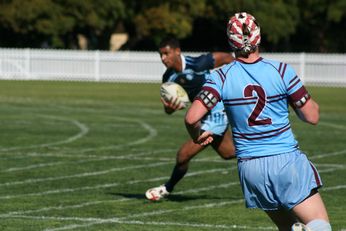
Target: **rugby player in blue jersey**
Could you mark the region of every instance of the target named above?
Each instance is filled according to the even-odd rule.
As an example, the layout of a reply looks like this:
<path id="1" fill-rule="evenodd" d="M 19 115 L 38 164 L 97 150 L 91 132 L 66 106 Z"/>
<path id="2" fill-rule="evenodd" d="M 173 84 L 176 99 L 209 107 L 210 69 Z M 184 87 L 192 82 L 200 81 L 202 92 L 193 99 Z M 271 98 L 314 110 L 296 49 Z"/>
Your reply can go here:
<path id="1" fill-rule="evenodd" d="M 229 42 L 235 53 L 236 60 L 211 73 L 205 84 L 188 111 L 185 118 L 185 122 L 189 132 L 194 141 L 204 146 L 213 141 L 212 131 L 200 131 L 198 124 L 201 119 L 220 102 L 223 102 L 230 123 L 238 161 L 238 173 L 247 208 L 258 208 L 263 209 L 281 231 L 296 230 L 327 231 L 331 230 L 327 211 L 318 190 L 322 185 L 320 177 L 315 167 L 300 150 L 291 129 L 289 118 L 289 105 L 293 108 L 297 115 L 302 121 L 315 125 L 319 122 L 319 106 L 311 97 L 301 81 L 291 66 L 283 62 L 270 60 L 263 58 L 259 55 L 260 33 L 260 27 L 253 16 L 244 12 L 235 14 L 228 22 L 227 33 Z"/>
<path id="2" fill-rule="evenodd" d="M 172 37 L 167 37 L 160 42 L 159 51 L 162 63 L 168 68 L 163 75 L 162 82 L 175 82 L 182 86 L 188 95 L 191 102 L 199 92 L 206 80 L 206 75 L 210 73 L 210 70 L 221 66 L 234 60 L 233 56 L 229 53 L 223 52 L 216 52 L 204 54 L 196 57 L 186 56 L 182 55 L 179 42 L 178 40 Z M 228 127 L 228 123 L 223 104 L 220 102 L 209 112 L 205 116 L 202 120 L 200 126 L 201 130 L 209 130 L 213 131 L 214 141 L 210 144 L 222 158 L 227 159 L 234 157 L 234 147 Z M 147 190 L 145 195 L 147 199 L 156 201 L 167 196 L 173 191 L 174 187 L 184 176 L 188 169 L 189 161 L 196 155 L 206 147 L 194 142 L 191 138 L 182 144 L 176 155 L 176 163 L 173 169 L 170 179 L 164 184 Z M 185 107 L 175 98 L 168 102 L 161 98 L 165 112 L 171 114 Z"/>

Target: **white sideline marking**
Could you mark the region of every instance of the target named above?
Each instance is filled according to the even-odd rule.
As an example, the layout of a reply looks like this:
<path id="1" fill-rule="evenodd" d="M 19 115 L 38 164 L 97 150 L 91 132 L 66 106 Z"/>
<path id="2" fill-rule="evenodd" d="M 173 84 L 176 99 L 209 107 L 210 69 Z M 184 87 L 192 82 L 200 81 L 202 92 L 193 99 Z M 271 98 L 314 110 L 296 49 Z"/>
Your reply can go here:
<path id="1" fill-rule="evenodd" d="M 64 217 L 55 217 L 37 216 L 39 217 L 33 216 L 14 216 L 14 218 L 23 218 L 37 220 L 46 220 L 69 221 L 73 221 L 90 222 L 88 223 L 79 225 L 75 224 L 62 227 L 59 228 L 45 229 L 45 231 L 51 231 L 68 230 L 85 227 L 88 227 L 99 224 L 113 223 L 124 224 L 142 225 L 163 226 L 169 226 L 188 227 L 203 228 L 220 229 L 253 230 L 275 230 L 277 229 L 271 226 L 265 227 L 257 226 L 255 227 L 243 225 L 223 225 L 196 223 L 190 223 L 168 222 L 146 222 L 134 220 L 128 221 L 122 221 L 116 218 L 102 219 L 92 218 Z"/>
<path id="2" fill-rule="evenodd" d="M 335 156 L 339 155 L 344 154 L 346 153 L 346 148 L 345 150 L 335 151 L 337 152 L 325 153 L 326 154 L 315 155 L 308 158 L 310 159 L 319 159 L 327 157 Z"/>
<path id="3" fill-rule="evenodd" d="M 346 189 L 346 185 L 336 185 L 338 186 L 325 187 L 324 189 L 324 187 L 319 190 L 328 191 L 337 190 L 342 189 Z"/>
<path id="4" fill-rule="evenodd" d="M 187 227 L 208 227 L 218 229 L 218 228 L 227 229 L 256 229 L 249 226 L 225 225 L 219 225 L 201 224 L 201 226 L 195 226 L 195 224 L 191 223 L 159 222 L 154 222 L 155 224 L 151 222 L 133 221 L 135 220 L 127 221 L 125 219 L 131 218 L 135 218 L 151 216 L 160 215 L 173 212 L 180 210 L 184 210 L 184 211 L 196 209 L 209 208 L 219 207 L 231 204 L 240 203 L 244 202 L 243 198 L 238 200 L 235 200 L 217 203 L 210 203 L 202 205 L 192 206 L 187 206 L 180 209 L 157 210 L 157 211 L 135 214 L 133 214 L 123 217 L 109 219 L 91 218 L 65 217 L 61 217 L 27 216 L 17 215 L 13 212 L 10 214 L 4 214 L 0 216 L 2 217 L 36 219 L 49 220 L 47 219 L 60 220 L 73 220 L 78 221 L 89 222 L 90 223 L 80 225 L 76 224 L 50 229 L 46 229 L 46 231 L 70 230 L 77 228 L 88 227 L 99 224 L 110 223 L 135 224 L 158 225 L 186 226 Z M 273 227 L 257 227 L 258 229 L 269 230 L 276 229 Z M 341 187 L 328 187 L 332 190 L 338 189 Z M 225 184 L 218 187 L 227 187 L 227 185 Z M 90 205 L 103 202 L 95 202 L 88 205 Z M 213 189 L 219 186 L 212 186 Z M 229 186 L 237 182 L 232 182 Z M 81 206 L 75 205 L 76 208 Z M 346 188 L 345 184 L 342 188 Z M 203 191 L 203 188 L 198 189 Z M 88 203 L 85 203 L 87 207 Z M 183 193 L 182 191 L 178 194 Z"/>
<path id="5" fill-rule="evenodd" d="M 89 152 L 97 150 L 108 150 L 119 149 L 124 147 L 137 145 L 140 144 L 147 142 L 157 136 L 157 130 L 152 127 L 148 124 L 140 120 L 131 119 L 127 118 L 115 117 L 111 117 L 109 118 L 114 118 L 128 122 L 133 122 L 137 123 L 141 126 L 146 130 L 147 130 L 149 134 L 145 137 L 134 141 L 122 144 L 116 145 L 105 146 L 96 148 L 90 148 L 79 150 L 76 152 L 81 153 Z M 64 144 L 72 142 L 75 140 L 80 138 L 86 134 L 89 130 L 89 128 L 85 125 L 76 120 L 70 120 L 57 117 L 49 116 L 45 116 L 43 117 L 52 118 L 58 120 L 70 121 L 70 122 L 74 124 L 80 128 L 81 132 L 76 135 L 65 140 L 50 143 L 34 145 L 22 147 L 2 148 L 0 151 L 8 151 L 24 149 L 35 148 L 46 147 Z"/>
<path id="6" fill-rule="evenodd" d="M 108 200 L 100 201 L 88 202 L 74 205 L 50 207 L 33 210 L 19 211 L 14 211 L 4 214 L 0 214 L 0 217 L 5 218 L 5 217 L 9 217 L 13 215 L 21 215 L 30 213 L 34 213 L 46 211 L 57 210 L 62 210 L 69 209 L 80 208 L 88 206 L 93 205 L 104 203 L 111 203 L 129 201 L 134 199 L 128 198 L 120 198 L 122 199 Z M 180 191 L 176 193 L 177 195 L 182 194 L 191 193 L 189 194 L 200 193 L 198 192 L 213 190 L 219 188 L 227 188 L 234 185 L 238 185 L 240 183 L 238 182 L 233 182 L 226 184 L 216 185 L 204 188 L 197 188 L 193 190 Z M 154 212 L 145 213 L 141 213 L 138 215 L 133 214 L 129 216 L 130 218 L 134 216 L 138 217 L 152 215 L 156 215 L 158 211 Z M 225 202 L 221 202 L 224 203 L 236 203 L 239 201 L 243 201 L 243 199 L 239 199 L 241 200 L 233 200 Z M 127 216 L 123 218 L 128 218 Z M 161 212 L 158 213 L 161 214 Z"/>
<path id="7" fill-rule="evenodd" d="M 53 194 L 63 193 L 79 191 L 84 190 L 98 189 L 102 188 L 115 187 L 119 185 L 118 183 L 111 183 L 109 184 L 104 184 L 92 186 L 88 186 L 77 188 L 67 188 L 55 190 L 50 190 L 48 191 L 35 193 L 21 194 L 14 195 L 0 196 L 0 199 L 11 199 L 21 197 L 35 196 L 39 196 Z"/>
<path id="8" fill-rule="evenodd" d="M 68 162 L 64 162 L 60 161 L 58 162 L 44 163 L 33 165 L 28 165 L 24 167 L 14 167 L 3 170 L 0 172 L 10 172 L 19 171 L 35 169 L 47 167 L 55 166 L 63 164 L 65 164 Z"/>
<path id="9" fill-rule="evenodd" d="M 68 175 L 64 176 L 54 177 L 30 179 L 22 181 L 11 182 L 1 183 L 0 186 L 9 186 L 23 184 L 29 184 L 41 182 L 51 181 L 67 179 L 74 178 L 80 178 L 85 177 L 102 175 L 107 174 L 113 172 L 128 170 L 142 168 L 154 167 L 168 164 L 172 164 L 168 162 L 160 162 L 162 163 L 158 163 L 139 165 L 134 165 L 126 167 L 111 168 L 111 169 L 101 171 L 89 172 L 81 173 L 73 175 Z"/>
<path id="10" fill-rule="evenodd" d="M 340 185 L 338 186 L 330 187 L 326 188 L 322 188 L 322 189 L 329 190 L 337 190 L 346 188 L 346 185 Z M 148 223 L 140 221 L 118 221 L 122 223 L 128 222 L 133 223 L 139 222 L 141 224 L 148 224 L 152 223 L 152 222 L 148 222 Z M 344 154 L 346 150 L 343 151 L 335 152 L 332 154 L 335 155 Z M 322 155 L 318 155 L 320 156 L 316 158 L 322 158 L 328 156 L 331 156 L 328 154 L 322 154 Z M 340 164 L 339 166 L 335 165 L 334 167 L 336 168 L 340 168 Z M 175 223 L 174 223 L 168 222 L 168 224 L 177 224 Z M 186 223 L 188 224 L 186 225 L 194 225 L 192 224 Z M 167 223 L 163 223 L 164 226 Z M 91 224 L 85 224 L 88 226 Z M 161 223 L 159 222 L 154 222 L 155 223 Z M 327 155 L 325 156 L 321 156 L 323 155 Z M 334 166 L 330 166 L 331 168 Z M 212 225 L 212 227 L 216 227 L 214 226 Z M 92 221 L 91 219 L 90 221 L 88 222 Z M 312 158 L 314 158 L 313 156 Z M 187 191 L 189 191 L 188 189 Z M 126 200 L 125 198 L 124 200 Z M 77 219 L 79 219 L 78 217 Z M 92 219 L 94 218 L 90 218 Z M 98 219 L 97 217 L 96 219 Z M 122 219 L 124 219 L 123 217 Z M 207 225 L 209 225 L 208 223 Z M 73 226 L 72 224 L 71 226 Z M 78 226 L 77 224 L 76 226 Z M 221 186 L 222 188 L 222 185 Z"/>
<path id="11" fill-rule="evenodd" d="M 127 122 L 135 122 L 139 124 L 146 130 L 149 132 L 148 136 L 145 137 L 131 142 L 117 145 L 113 145 L 100 147 L 96 148 L 90 148 L 79 150 L 78 149 L 78 153 L 82 153 L 89 152 L 97 150 L 110 150 L 117 149 L 129 146 L 132 146 L 144 143 L 150 140 L 156 136 L 157 136 L 157 130 L 152 127 L 148 124 L 140 120 L 126 118 L 116 117 L 109 117 L 114 119 L 115 118 L 118 120 L 123 120 Z"/>
<path id="12" fill-rule="evenodd" d="M 105 160 L 120 159 L 127 159 L 134 160 L 144 158 L 140 156 L 158 153 L 167 152 L 173 150 L 171 149 L 162 149 L 164 150 L 160 150 L 144 152 L 134 154 L 130 154 L 118 156 L 103 156 L 91 155 L 87 156 L 83 155 L 75 156 L 77 155 L 49 154 L 39 154 L 35 153 L 27 154 L 26 157 L 30 156 L 33 157 L 45 157 L 49 156 L 58 157 L 77 157 L 84 158 L 83 160 L 73 161 L 73 163 L 73 164 L 78 163 L 83 163 L 101 161 Z M 55 166 L 63 164 L 71 164 L 72 162 L 64 161 L 58 161 L 60 162 L 41 163 L 43 164 L 30 165 L 23 167 L 15 167 L 3 170 L 2 172 L 6 172 L 19 171 L 34 169 L 45 167 Z M 162 161 L 171 161 L 173 160 L 168 158 L 166 159 L 162 158 Z M 89 159 L 84 159 L 86 158 L 91 158 Z M 95 159 L 90 159 L 93 158 Z"/>
<path id="13" fill-rule="evenodd" d="M 75 135 L 64 140 L 49 143 L 33 145 L 21 147 L 17 147 L 5 148 L 0 149 L 0 151 L 9 151 L 23 149 L 39 148 L 46 147 L 63 144 L 70 143 L 84 136 L 84 135 L 88 133 L 89 129 L 87 126 L 81 123 L 77 120 L 72 120 L 60 117 L 52 116 L 40 116 L 42 117 L 49 118 L 55 120 L 59 120 L 66 121 L 70 122 L 75 125 L 80 129 L 80 132 Z"/>
<path id="14" fill-rule="evenodd" d="M 113 183 L 111 184 L 103 184 L 99 185 L 82 187 L 76 188 L 67 188 L 55 190 L 51 190 L 42 192 L 34 193 L 23 194 L 9 195 L 0 196 L 0 199 L 11 199 L 21 197 L 36 196 L 40 196 L 44 195 L 53 194 L 63 193 L 79 191 L 84 190 L 90 190 L 102 188 L 113 187 L 118 186 L 121 184 L 119 183 Z M 143 180 L 130 181 L 122 184 L 134 184 L 138 183 L 149 182 L 167 179 L 167 175 L 166 177 L 162 177 L 158 178 Z M 225 169 L 211 169 L 213 170 L 202 171 L 189 174 L 188 174 L 184 177 L 187 177 L 197 175 L 222 171 L 223 172 L 227 170 Z M 152 165 L 159 165 L 166 164 L 168 163 L 159 163 L 155 164 Z M 150 167 L 150 165 L 141 165 L 141 167 Z M 139 165 L 135 167 L 139 168 Z"/>

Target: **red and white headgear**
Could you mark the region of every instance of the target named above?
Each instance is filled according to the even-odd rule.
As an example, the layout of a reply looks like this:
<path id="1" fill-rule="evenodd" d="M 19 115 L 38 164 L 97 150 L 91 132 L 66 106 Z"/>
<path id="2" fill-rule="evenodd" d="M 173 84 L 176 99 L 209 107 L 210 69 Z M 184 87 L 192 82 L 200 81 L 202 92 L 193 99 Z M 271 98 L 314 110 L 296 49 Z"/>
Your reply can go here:
<path id="1" fill-rule="evenodd" d="M 238 51 L 243 51 L 248 52 L 255 49 L 260 43 L 261 39 L 260 32 L 260 28 L 256 21 L 256 19 L 251 15 L 245 12 L 240 12 L 242 13 L 237 13 L 232 17 L 230 19 L 227 26 L 227 33 L 228 41 L 233 50 Z"/>

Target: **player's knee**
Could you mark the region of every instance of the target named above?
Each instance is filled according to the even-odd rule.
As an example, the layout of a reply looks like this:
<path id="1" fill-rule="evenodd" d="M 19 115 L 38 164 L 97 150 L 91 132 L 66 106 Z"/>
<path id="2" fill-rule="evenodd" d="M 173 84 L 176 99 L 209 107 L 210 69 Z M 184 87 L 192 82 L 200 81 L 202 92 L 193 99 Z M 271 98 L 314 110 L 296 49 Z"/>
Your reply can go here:
<path id="1" fill-rule="evenodd" d="M 330 223 L 324 220 L 320 219 L 317 219 L 313 220 L 307 224 L 305 225 L 312 231 L 332 231 L 332 229 Z"/>
<path id="2" fill-rule="evenodd" d="M 225 160 L 229 160 L 235 157 L 234 154 L 230 153 L 224 153 L 226 154 L 222 154 L 221 157 Z"/>
<path id="3" fill-rule="evenodd" d="M 187 156 L 183 155 L 178 155 L 176 161 L 176 165 L 181 167 L 186 166 L 187 166 L 190 160 L 191 159 Z"/>
<path id="4" fill-rule="evenodd" d="M 219 153 L 222 158 L 226 160 L 228 160 L 234 158 L 235 158 L 235 149 L 227 148 L 227 149 L 220 152 Z"/>

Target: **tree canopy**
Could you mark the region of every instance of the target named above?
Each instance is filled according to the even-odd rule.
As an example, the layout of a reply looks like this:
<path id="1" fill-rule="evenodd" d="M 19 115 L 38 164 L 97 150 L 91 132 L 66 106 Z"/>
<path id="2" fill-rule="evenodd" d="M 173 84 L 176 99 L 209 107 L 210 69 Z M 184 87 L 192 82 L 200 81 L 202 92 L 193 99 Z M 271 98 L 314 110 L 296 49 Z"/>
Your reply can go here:
<path id="1" fill-rule="evenodd" d="M 346 52 L 346 43 L 344 39 L 346 31 L 346 1 L 342 0 L 245 0 L 145 0 L 104 0 L 100 1 L 86 0 L 0 0 L 0 47 L 43 47 L 73 49 L 77 48 L 77 36 L 82 35 L 89 39 L 89 49 L 109 50 L 109 40 L 112 33 L 125 33 L 129 34 L 129 40 L 121 49 L 138 50 L 155 50 L 159 41 L 168 34 L 173 35 L 180 39 L 183 49 L 193 51 L 228 49 L 226 34 L 226 25 L 230 16 L 239 11 L 245 11 L 253 14 L 260 23 L 262 38 L 262 48 L 269 52 Z"/>

